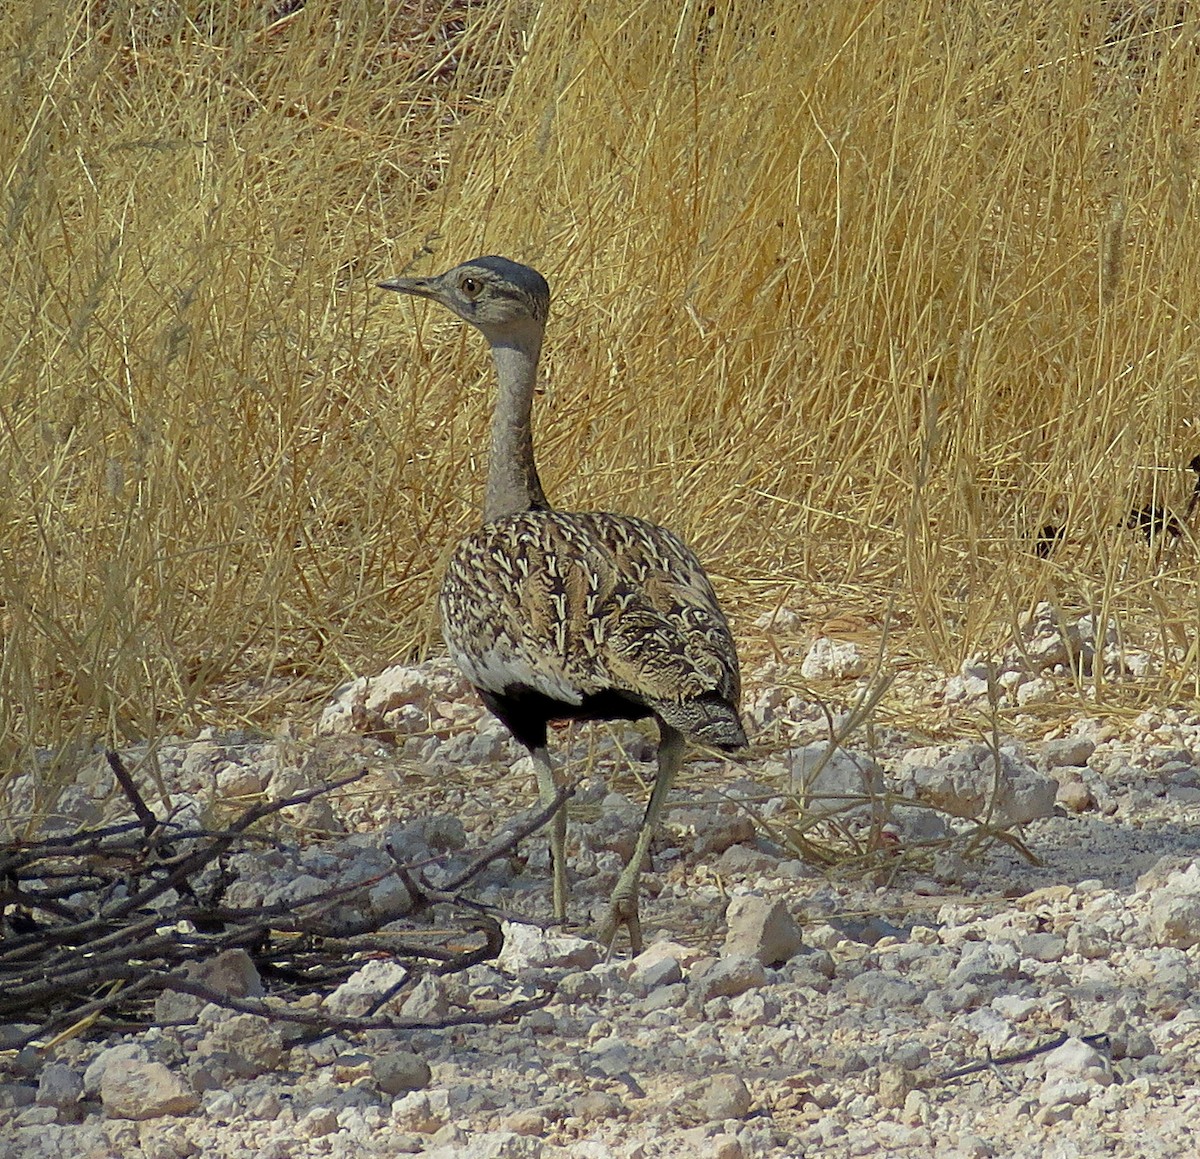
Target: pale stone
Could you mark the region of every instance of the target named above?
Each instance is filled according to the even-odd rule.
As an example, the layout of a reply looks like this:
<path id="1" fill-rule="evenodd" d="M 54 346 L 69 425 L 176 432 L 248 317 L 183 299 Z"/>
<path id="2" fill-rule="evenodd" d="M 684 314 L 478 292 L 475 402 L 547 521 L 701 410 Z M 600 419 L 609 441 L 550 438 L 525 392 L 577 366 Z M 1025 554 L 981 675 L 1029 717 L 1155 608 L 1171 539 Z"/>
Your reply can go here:
<path id="1" fill-rule="evenodd" d="M 1108 1086 L 1112 1081 L 1111 1065 L 1107 1057 L 1088 1043 L 1073 1037 L 1045 1055 L 1043 1064 L 1047 1083 L 1063 1079 L 1082 1078 L 1095 1085 Z"/>
<path id="2" fill-rule="evenodd" d="M 831 751 L 829 745 L 817 742 L 789 749 L 782 756 L 788 768 L 790 789 L 800 798 L 804 811 L 810 816 L 836 813 L 864 804 L 867 799 L 882 793 L 884 786 L 882 772 L 877 764 L 869 758 L 839 747 Z"/>
<path id="3" fill-rule="evenodd" d="M 184 967 L 184 975 L 188 980 L 204 986 L 222 996 L 238 998 L 263 996 L 264 990 L 261 979 L 253 961 L 245 950 L 238 948 L 223 951 L 208 959 L 190 962 Z M 164 990 L 155 1001 L 155 1019 L 161 1022 L 191 1021 L 206 1003 L 206 999 L 186 993 Z"/>
<path id="4" fill-rule="evenodd" d="M 1006 752 L 1000 752 L 998 769 L 996 756 L 987 745 L 970 745 L 954 751 L 931 766 L 919 767 L 912 772 L 916 798 L 955 816 L 976 818 L 989 814 L 993 823 L 1001 827 L 1023 824 L 1053 814 L 1057 784 L 1053 779 L 1038 773 L 1029 765 Z"/>
<path id="5" fill-rule="evenodd" d="M 200 1097 L 183 1080 L 161 1063 L 117 1058 L 104 1069 L 100 1084 L 101 1099 L 108 1117 L 136 1120 L 189 1113 L 200 1105 Z"/>
<path id="6" fill-rule="evenodd" d="M 1069 812 L 1078 814 L 1095 807 L 1096 802 L 1090 788 L 1077 776 L 1076 776 L 1060 781 L 1056 794 L 1056 803 Z"/>
<path id="7" fill-rule="evenodd" d="M 1086 766 L 1096 747 L 1095 742 L 1086 737 L 1071 736 L 1045 742 L 1042 748 L 1042 757 L 1047 767 L 1079 767 Z"/>
<path id="8" fill-rule="evenodd" d="M 915 1081 L 911 1072 L 903 1068 L 894 1066 L 883 1066 L 880 1071 L 877 1092 L 877 1097 L 881 1106 L 890 1109 L 898 1109 L 904 1107 L 909 1093 L 914 1089 Z"/>
<path id="9" fill-rule="evenodd" d="M 57 1063 L 52 1063 L 45 1066 L 39 1078 L 36 1100 L 37 1105 L 69 1110 L 76 1107 L 83 1096 L 84 1088 L 83 1077 L 71 1067 Z"/>
<path id="10" fill-rule="evenodd" d="M 1156 944 L 1187 949 L 1200 943 L 1200 896 L 1173 892 L 1169 887 L 1152 899 L 1150 905 L 1149 923 Z"/>
<path id="11" fill-rule="evenodd" d="M 766 976 L 763 964 L 755 957 L 726 957 L 721 959 L 710 959 L 697 965 L 693 970 L 688 982 L 689 992 L 702 1003 L 716 997 L 734 997 L 765 983 Z"/>
<path id="12" fill-rule="evenodd" d="M 545 1117 L 536 1111 L 528 1110 L 522 1110 L 514 1113 L 505 1120 L 505 1127 L 516 1134 L 524 1136 L 539 1137 L 546 1135 L 548 1127 Z"/>
<path id="13" fill-rule="evenodd" d="M 740 1119 L 749 1114 L 753 1104 L 753 1099 L 745 1083 L 739 1076 L 728 1074 L 719 1074 L 714 1076 L 706 1083 L 699 1101 L 700 1110 L 711 1122 L 728 1119 Z"/>
<path id="14" fill-rule="evenodd" d="M 407 1051 L 395 1051 L 376 1058 L 370 1065 L 370 1070 L 380 1090 L 389 1095 L 395 1096 L 409 1091 L 418 1090 L 428 1086 L 432 1077 L 429 1065 L 419 1056 Z"/>
<path id="15" fill-rule="evenodd" d="M 814 640 L 801 665 L 801 678 L 810 681 L 823 681 L 849 679 L 861 676 L 866 672 L 868 665 L 857 645 L 850 641 L 839 641 L 823 635 Z"/>
<path id="16" fill-rule="evenodd" d="M 445 1089 L 412 1091 L 395 1100 L 392 1105 L 391 1120 L 400 1131 L 432 1135 L 447 1125 L 450 1118 L 449 1096 Z"/>
<path id="17" fill-rule="evenodd" d="M 727 907 L 726 918 L 728 928 L 722 952 L 723 957 L 753 957 L 766 966 L 778 966 L 793 957 L 802 947 L 802 936 L 799 928 L 784 903 L 778 900 L 771 900 L 756 894 L 742 894 L 733 898 Z"/>
<path id="18" fill-rule="evenodd" d="M 659 960 L 666 958 L 673 959 L 684 970 L 688 970 L 699 961 L 705 958 L 705 953 L 699 949 L 668 940 L 661 940 L 653 943 L 640 954 L 626 964 L 627 976 L 647 969 Z"/>
<path id="19" fill-rule="evenodd" d="M 393 991 L 407 979 L 409 971 L 400 963 L 382 959 L 376 959 L 368 962 L 332 991 L 326 999 L 325 1005 L 332 1013 L 354 1017 L 362 1017 L 386 993 Z"/>
<path id="20" fill-rule="evenodd" d="M 312 1138 L 321 1138 L 332 1134 L 338 1130 L 337 1112 L 333 1108 L 320 1106 L 312 1108 L 296 1123 L 296 1132 L 303 1137 Z"/>
<path id="21" fill-rule="evenodd" d="M 502 925 L 504 943 L 496 962 L 498 969 L 515 972 L 526 968 L 567 967 L 586 970 L 599 963 L 601 955 L 599 946 L 593 941 L 558 932 L 541 930 L 533 926 L 504 921 Z"/>

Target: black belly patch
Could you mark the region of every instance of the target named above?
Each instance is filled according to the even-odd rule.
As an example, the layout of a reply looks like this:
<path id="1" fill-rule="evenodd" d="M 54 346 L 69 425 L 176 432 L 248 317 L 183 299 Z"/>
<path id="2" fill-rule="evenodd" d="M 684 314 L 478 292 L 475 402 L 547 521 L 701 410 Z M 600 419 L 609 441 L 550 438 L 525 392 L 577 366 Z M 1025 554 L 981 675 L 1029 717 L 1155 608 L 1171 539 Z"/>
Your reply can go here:
<path id="1" fill-rule="evenodd" d="M 545 747 L 547 739 L 547 724 L 554 720 L 636 720 L 652 716 L 652 711 L 647 705 L 617 690 L 609 689 L 586 695 L 581 704 L 575 705 L 554 698 L 522 684 L 506 686 L 502 694 L 476 689 L 484 703 L 509 729 L 524 746 L 531 749 Z"/>

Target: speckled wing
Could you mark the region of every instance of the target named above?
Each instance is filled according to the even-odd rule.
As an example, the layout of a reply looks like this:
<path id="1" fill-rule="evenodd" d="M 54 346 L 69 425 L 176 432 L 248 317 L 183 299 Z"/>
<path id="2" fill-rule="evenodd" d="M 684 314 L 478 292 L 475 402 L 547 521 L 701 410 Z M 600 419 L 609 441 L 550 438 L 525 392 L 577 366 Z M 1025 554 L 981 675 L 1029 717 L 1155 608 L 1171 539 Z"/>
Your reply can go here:
<path id="1" fill-rule="evenodd" d="M 498 695 L 521 685 L 569 705 L 578 705 L 588 695 L 614 689 L 642 703 L 693 739 L 727 748 L 746 743 L 737 711 L 740 683 L 736 649 L 708 577 L 690 549 L 673 533 L 640 519 L 599 513 L 528 511 L 487 524 L 461 541 L 449 562 L 441 593 L 442 627 L 453 659 L 475 686 Z"/>

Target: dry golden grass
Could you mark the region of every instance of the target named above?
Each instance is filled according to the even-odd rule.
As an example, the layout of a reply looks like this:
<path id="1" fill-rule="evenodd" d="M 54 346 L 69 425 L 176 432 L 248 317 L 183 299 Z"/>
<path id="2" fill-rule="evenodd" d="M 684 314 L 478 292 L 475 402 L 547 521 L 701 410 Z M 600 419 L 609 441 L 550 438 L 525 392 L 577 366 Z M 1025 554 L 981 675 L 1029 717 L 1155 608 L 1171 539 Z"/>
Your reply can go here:
<path id="1" fill-rule="evenodd" d="M 784 600 L 822 617 L 892 613 L 906 649 L 947 665 L 1000 639 L 1021 609 L 1042 597 L 1112 615 L 1189 651 L 1157 694 L 1197 694 L 1200 602 L 1192 540 L 1167 559 L 1116 528 L 1132 504 L 1187 502 L 1197 438 L 1197 124 L 1200 28 L 1173 3 L 991 0 L 592 5 L 572 3 L 312 4 L 291 14 L 216 0 L 195 16 L 169 5 L 7 6 L 0 20 L 5 73 L 0 118 L 6 283 L 0 306 L 0 727 L 3 770 L 48 745 L 58 765 L 99 738 L 117 743 L 211 720 L 265 722 L 309 704 L 346 675 L 422 651 L 436 635 L 431 604 L 445 547 L 477 516 L 490 372 L 483 344 L 437 313 L 375 291 L 376 278 L 498 251 L 539 265 L 556 291 L 537 432 L 544 478 L 558 504 L 645 513 L 686 533 L 712 567 L 753 656 L 752 617 Z M 1046 522 L 1067 524 L 1067 540 L 1048 562 L 1033 556 L 1031 536 Z"/>

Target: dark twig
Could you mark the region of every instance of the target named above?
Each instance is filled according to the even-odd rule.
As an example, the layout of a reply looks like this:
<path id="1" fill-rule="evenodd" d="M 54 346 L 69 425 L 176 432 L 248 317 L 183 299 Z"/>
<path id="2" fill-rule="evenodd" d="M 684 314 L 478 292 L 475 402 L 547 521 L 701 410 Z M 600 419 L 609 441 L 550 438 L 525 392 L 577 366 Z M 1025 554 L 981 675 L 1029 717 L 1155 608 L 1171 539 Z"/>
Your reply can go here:
<path id="1" fill-rule="evenodd" d="M 177 886 L 228 849 L 238 835 L 256 822 L 285 808 L 306 803 L 325 792 L 351 784 L 367 774 L 364 770 L 338 781 L 299 793 L 280 801 L 259 803 L 247 809 L 227 833 L 215 838 L 209 845 L 182 859 L 176 867 L 160 881 L 129 898 L 103 915 L 104 920 L 113 921 L 146 906 L 151 901 Z"/>
<path id="2" fill-rule="evenodd" d="M 142 823 L 144 833 L 147 838 L 151 837 L 159 827 L 159 820 L 145 802 L 119 754 L 112 750 L 106 750 L 105 756 L 111 770 L 130 802 L 135 814 Z"/>
<path id="3" fill-rule="evenodd" d="M 258 803 L 248 808 L 230 829 L 213 834 L 203 834 L 199 849 L 176 859 L 170 871 L 142 890 L 85 920 L 8 939 L 0 955 L 0 959 L 9 956 L 31 944 L 41 945 L 47 940 L 68 945 L 78 945 L 98 934 L 103 935 L 116 927 L 119 931 L 121 921 L 171 890 L 181 887 L 190 878 L 227 851 L 237 838 L 255 823 L 287 807 L 305 803 L 324 793 L 352 783 L 365 775 L 365 771 L 278 801 Z"/>
<path id="4" fill-rule="evenodd" d="M 139 828 L 138 822 L 124 822 L 99 829 L 89 830 L 74 834 L 57 836 L 34 842 L 18 840 L 10 842 L 3 846 L 0 858 L 0 876 L 8 874 L 23 867 L 33 861 L 69 854 L 82 855 L 81 850 L 97 854 L 106 849 L 104 842 L 110 839 L 116 840 Z M 117 848 L 127 847 L 118 843 Z"/>
<path id="5" fill-rule="evenodd" d="M 460 872 L 447 880 L 443 885 L 443 890 L 453 892 L 471 880 L 491 862 L 514 851 L 519 843 L 544 826 L 576 791 L 578 782 L 560 784 L 553 800 L 540 809 L 520 825 L 501 834 L 492 844 L 487 847 Z"/>
<path id="6" fill-rule="evenodd" d="M 169 817 L 158 819 L 139 795 L 123 762 L 113 753 L 109 762 L 140 821 L 5 847 L 0 862 L 7 867 L 0 893 L 8 935 L 0 945 L 0 1020 L 41 1022 L 25 1040 L 29 1044 L 92 1026 L 145 1025 L 150 1019 L 148 1000 L 167 989 L 189 994 L 229 1009 L 302 1025 L 316 1036 L 336 1030 L 437 1028 L 508 1020 L 546 1004 L 550 995 L 433 1020 L 376 1015 L 424 974 L 447 975 L 495 958 L 504 944 L 500 921 L 459 890 L 490 862 L 506 854 L 560 809 L 572 790 L 564 786 L 553 801 L 488 845 L 438 889 L 419 879 L 419 871 L 397 863 L 395 869 L 418 907 L 443 906 L 454 916 L 439 928 L 393 929 L 391 918 L 366 911 L 348 923 L 346 897 L 363 894 L 384 874 L 334 885 L 300 903 L 240 907 L 221 904 L 230 879 L 224 855 L 264 840 L 250 830 L 265 817 L 356 781 L 362 773 L 247 810 L 220 832 L 180 826 Z M 407 982 L 377 997 L 366 1016 L 352 1018 L 293 1002 L 296 996 L 325 996 L 370 957 L 383 954 L 407 966 Z M 230 998 L 193 976 L 192 965 L 234 948 L 248 953 L 272 993 L 268 998 Z M 191 883 L 203 870 L 206 898 L 198 899 Z M 27 916 L 32 909 L 46 925 Z"/>
<path id="7" fill-rule="evenodd" d="M 969 1075 L 991 1070 L 999 1066 L 1009 1065 L 1028 1061 L 1042 1054 L 1052 1051 L 1065 1043 L 1072 1036 L 1064 1032 L 1035 1046 L 1022 1051 L 995 1057 L 989 1056 L 986 1060 L 970 1064 L 944 1072 L 933 1077 L 927 1085 L 931 1086 L 956 1080 Z M 1075 1036 L 1086 1044 L 1101 1049 L 1107 1045 L 1109 1037 L 1105 1034 Z"/>
<path id="8" fill-rule="evenodd" d="M 145 974 L 121 988 L 111 987 L 108 994 L 74 1008 L 62 1016 L 47 1021 L 20 1039 L 14 1044 L 17 1049 L 41 1041 L 59 1026 L 79 1023 L 101 1013 L 115 1005 L 126 1002 L 143 991 L 150 989 L 156 980 L 156 975 Z"/>
<path id="9" fill-rule="evenodd" d="M 337 1014 L 326 1009 L 307 1010 L 285 1005 L 282 1001 L 230 996 L 177 973 L 148 975 L 132 966 L 111 972 L 110 978 L 130 981 L 130 986 L 70 1012 L 69 1018 L 51 1019 L 15 1043 L 18 1048 L 36 1043 L 57 1027 L 68 1021 L 73 1022 L 124 1002 L 135 992 L 167 990 L 187 994 L 233 1012 L 255 1015 L 272 1022 L 295 1023 L 324 1031 L 343 1031 L 444 1029 L 453 1026 L 497 1024 L 514 1019 L 548 1004 L 555 995 L 554 990 L 546 990 L 531 999 L 517 1000 L 487 1011 L 469 1011 L 433 1019 L 394 1017 L 359 1017 Z"/>

